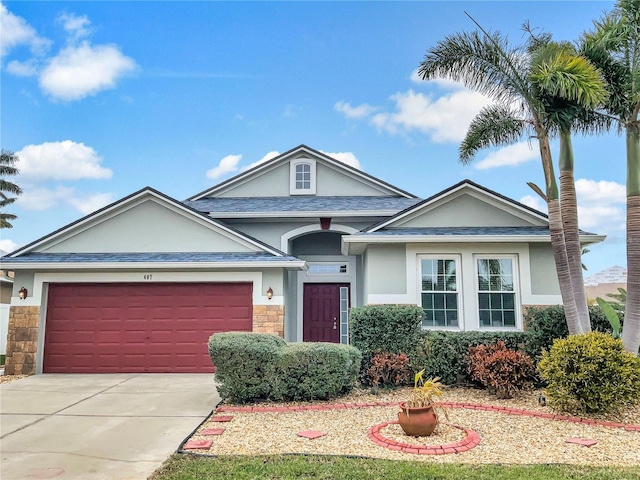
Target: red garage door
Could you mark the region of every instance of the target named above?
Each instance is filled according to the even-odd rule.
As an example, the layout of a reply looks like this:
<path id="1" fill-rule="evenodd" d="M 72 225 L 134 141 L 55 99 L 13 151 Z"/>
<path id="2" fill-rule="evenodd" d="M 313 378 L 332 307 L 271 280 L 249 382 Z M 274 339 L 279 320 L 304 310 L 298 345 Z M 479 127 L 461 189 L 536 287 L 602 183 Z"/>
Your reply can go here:
<path id="1" fill-rule="evenodd" d="M 252 327 L 252 285 L 248 283 L 157 283 L 149 284 L 49 284 L 45 338 L 43 372 L 48 373 L 111 373 L 118 372 L 181 373 L 214 372 L 208 353 L 207 342 L 212 333 L 226 331 L 250 331 Z"/>

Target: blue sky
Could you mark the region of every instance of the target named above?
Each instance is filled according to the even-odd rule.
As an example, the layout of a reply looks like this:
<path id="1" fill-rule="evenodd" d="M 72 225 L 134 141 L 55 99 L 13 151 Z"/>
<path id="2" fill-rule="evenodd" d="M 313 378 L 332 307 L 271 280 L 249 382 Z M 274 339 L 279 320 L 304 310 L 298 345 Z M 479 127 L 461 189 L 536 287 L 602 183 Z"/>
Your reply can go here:
<path id="1" fill-rule="evenodd" d="M 320 150 L 423 198 L 468 178 L 514 199 L 545 209 L 525 182 L 543 183 L 537 145 L 524 143 L 503 149 L 482 152 L 469 167 L 457 162 L 457 148 L 470 120 L 489 100 L 449 82 L 420 82 L 414 74 L 427 49 L 449 34 L 475 29 L 465 10 L 487 29 L 502 31 L 515 45 L 525 40 L 520 27 L 524 21 L 553 34 L 556 39 L 576 40 L 614 2 L 453 2 L 126 2 L 5 2 L 1 3 L 1 147 L 19 153 L 23 195 L 10 210 L 19 216 L 12 229 L 1 230 L 0 248 L 11 251 L 147 185 L 182 200 L 237 173 L 251 165 L 301 144 Z M 606 136 L 574 139 L 581 228 L 608 235 L 608 241 L 592 248 L 585 260 L 591 274 L 613 265 L 625 265 L 625 165 L 624 138 L 613 133 Z"/>

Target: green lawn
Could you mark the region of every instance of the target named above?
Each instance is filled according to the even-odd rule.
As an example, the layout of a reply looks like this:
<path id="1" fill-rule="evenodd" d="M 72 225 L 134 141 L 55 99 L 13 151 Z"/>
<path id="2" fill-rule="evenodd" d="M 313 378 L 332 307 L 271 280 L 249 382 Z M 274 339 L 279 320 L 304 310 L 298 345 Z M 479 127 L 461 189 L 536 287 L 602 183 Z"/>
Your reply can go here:
<path id="1" fill-rule="evenodd" d="M 226 478 L 231 479 L 312 479 L 316 480 L 329 479 L 366 480 L 374 479 L 397 480 L 403 479 L 438 480 L 457 480 L 461 479 L 486 480 L 547 480 L 564 479 L 587 480 L 640 480 L 640 468 L 610 468 L 549 465 L 520 466 L 504 465 L 488 465 L 484 466 L 455 464 L 428 464 L 421 462 L 395 461 L 323 456 L 267 456 L 245 457 L 199 457 L 175 454 L 162 467 L 151 476 L 149 480 L 197 480 Z"/>

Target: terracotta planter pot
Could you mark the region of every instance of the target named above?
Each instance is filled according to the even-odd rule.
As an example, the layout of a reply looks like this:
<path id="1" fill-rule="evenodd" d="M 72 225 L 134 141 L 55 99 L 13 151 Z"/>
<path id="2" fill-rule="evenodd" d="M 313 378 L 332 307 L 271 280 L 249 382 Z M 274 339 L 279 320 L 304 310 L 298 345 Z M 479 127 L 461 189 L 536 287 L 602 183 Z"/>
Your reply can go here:
<path id="1" fill-rule="evenodd" d="M 433 432 L 438 422 L 436 414 L 432 406 L 414 408 L 406 407 L 404 403 L 401 406 L 401 411 L 398 415 L 398 419 L 399 423 L 407 436 L 430 436 Z"/>

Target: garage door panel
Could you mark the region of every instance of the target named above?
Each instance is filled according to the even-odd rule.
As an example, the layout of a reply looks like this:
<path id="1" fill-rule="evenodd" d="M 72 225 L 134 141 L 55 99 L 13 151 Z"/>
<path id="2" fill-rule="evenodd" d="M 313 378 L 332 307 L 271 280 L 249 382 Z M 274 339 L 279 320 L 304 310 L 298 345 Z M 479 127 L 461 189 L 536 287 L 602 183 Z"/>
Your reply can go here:
<path id="1" fill-rule="evenodd" d="M 208 337 L 214 332 L 229 331 L 250 331 L 252 324 L 252 286 L 247 283 L 230 283 L 164 284 L 50 284 L 45 334 L 44 372 L 58 373 L 123 372 L 185 373 L 213 371 L 207 348 Z"/>

